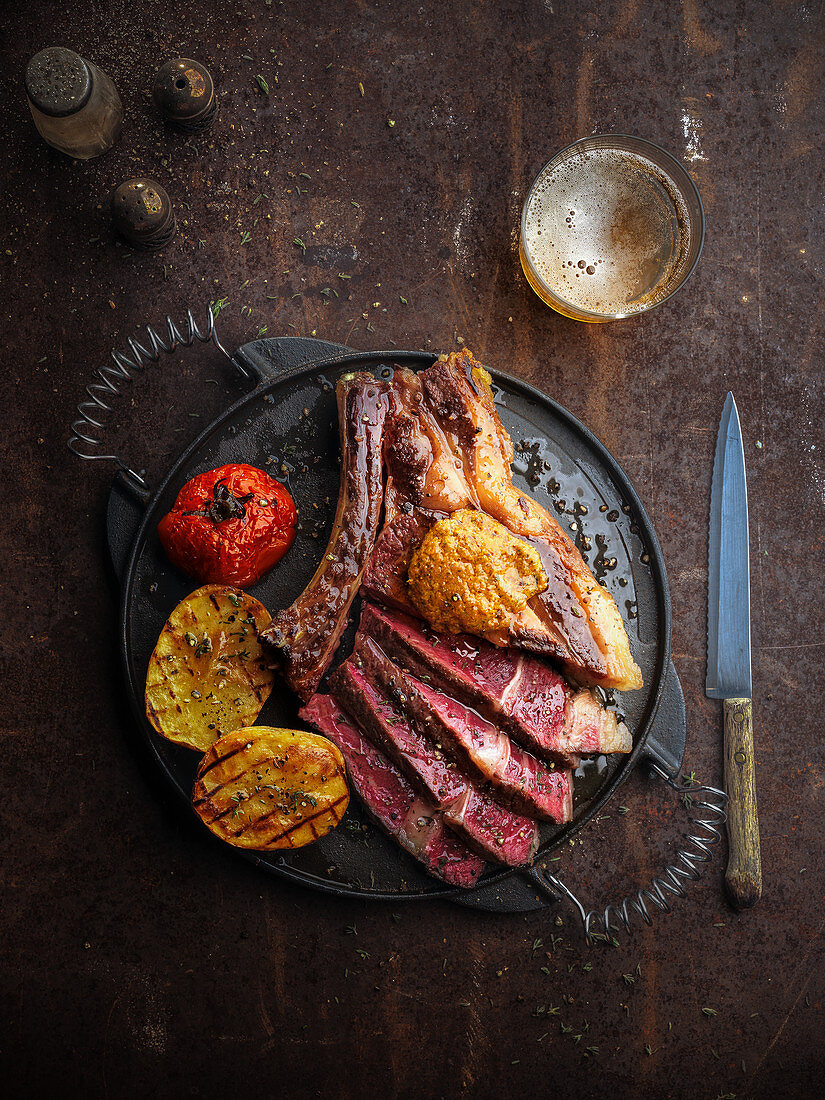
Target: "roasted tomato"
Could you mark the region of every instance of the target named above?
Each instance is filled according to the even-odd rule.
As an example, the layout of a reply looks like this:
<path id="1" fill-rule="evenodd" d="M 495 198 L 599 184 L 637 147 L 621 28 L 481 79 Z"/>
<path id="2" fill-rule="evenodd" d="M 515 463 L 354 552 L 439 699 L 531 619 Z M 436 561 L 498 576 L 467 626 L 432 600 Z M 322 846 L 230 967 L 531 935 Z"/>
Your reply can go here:
<path id="1" fill-rule="evenodd" d="M 172 563 L 201 582 L 245 587 L 254 583 L 287 552 L 295 536 L 296 509 L 289 492 L 265 472 L 248 465 L 233 463 L 196 476 L 182 487 L 171 510 L 158 525 L 159 539 Z"/>

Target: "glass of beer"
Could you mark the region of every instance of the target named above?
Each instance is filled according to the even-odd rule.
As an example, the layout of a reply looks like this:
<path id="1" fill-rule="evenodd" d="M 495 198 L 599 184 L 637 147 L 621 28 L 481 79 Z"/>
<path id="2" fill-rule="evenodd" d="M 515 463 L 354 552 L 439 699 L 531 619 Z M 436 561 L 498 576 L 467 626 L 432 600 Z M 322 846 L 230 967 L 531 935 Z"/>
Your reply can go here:
<path id="1" fill-rule="evenodd" d="M 699 194 L 687 171 L 671 155 L 649 141 L 626 135 L 597 135 L 577 141 L 560 151 L 544 166 L 529 191 L 522 212 L 519 252 L 523 271 L 532 288 L 545 303 L 566 316 L 587 322 L 601 322 L 633 316 L 665 301 L 686 281 L 698 262 L 704 237 L 704 214 Z"/>

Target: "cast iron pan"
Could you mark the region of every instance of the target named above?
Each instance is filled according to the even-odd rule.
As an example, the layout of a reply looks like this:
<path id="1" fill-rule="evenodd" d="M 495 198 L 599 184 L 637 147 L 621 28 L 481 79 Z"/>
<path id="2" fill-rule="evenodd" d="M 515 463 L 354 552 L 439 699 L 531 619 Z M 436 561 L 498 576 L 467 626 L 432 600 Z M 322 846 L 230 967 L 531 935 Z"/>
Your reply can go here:
<path id="1" fill-rule="evenodd" d="M 111 558 L 122 587 L 120 645 L 129 699 L 143 738 L 167 783 L 188 804 L 198 756 L 157 736 L 145 718 L 143 695 L 148 660 L 168 614 L 196 585 L 168 563 L 155 529 L 186 479 L 211 468 L 239 460 L 265 469 L 287 484 L 296 501 L 301 526 L 293 546 L 281 563 L 250 591 L 272 611 L 288 605 L 306 586 L 326 545 L 335 510 L 339 475 L 339 451 L 335 385 L 341 373 L 363 369 L 388 378 L 396 364 L 418 370 L 431 365 L 435 356 L 412 352 L 360 353 L 322 341 L 282 338 L 257 340 L 240 348 L 233 358 L 249 372 L 255 388 L 218 417 L 180 456 L 150 499 L 136 492 L 130 479 L 118 473 L 110 495 L 107 524 Z M 685 743 L 685 714 L 681 688 L 670 658 L 671 611 L 665 567 L 653 528 L 631 483 L 610 454 L 584 426 L 555 402 L 528 384 L 492 370 L 497 407 L 515 446 L 514 481 L 553 513 L 570 532 L 598 576 L 603 576 L 625 619 L 634 656 L 642 670 L 645 688 L 609 700 L 627 720 L 635 746 L 629 757 L 594 758 L 577 774 L 574 820 L 565 827 L 544 826 L 537 864 L 555 853 L 602 808 L 637 765 L 647 762 L 674 778 L 681 766 Z M 518 912 L 541 907 L 549 902 L 535 871 L 490 870 L 472 892 L 457 890 L 428 876 L 369 820 L 354 797 L 340 827 L 315 844 L 285 855 L 248 853 L 226 847 L 227 859 L 241 854 L 262 869 L 332 894 L 394 900 L 444 898 L 483 909 Z M 277 684 L 258 720 L 260 724 L 298 726 L 296 698 Z"/>

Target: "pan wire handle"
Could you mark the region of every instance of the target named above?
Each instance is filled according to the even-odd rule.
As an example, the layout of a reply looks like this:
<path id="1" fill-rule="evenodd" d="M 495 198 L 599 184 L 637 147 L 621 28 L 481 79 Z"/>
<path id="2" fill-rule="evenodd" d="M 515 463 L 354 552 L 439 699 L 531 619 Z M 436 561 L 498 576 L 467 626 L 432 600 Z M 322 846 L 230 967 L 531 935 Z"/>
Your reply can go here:
<path id="1" fill-rule="evenodd" d="M 637 917 L 650 926 L 655 913 L 649 907 L 654 907 L 663 913 L 671 912 L 670 899 L 674 897 L 686 898 L 686 885 L 700 878 L 706 864 L 712 860 L 714 846 L 720 842 L 726 818 L 725 806 L 729 797 L 723 790 L 705 785 L 682 784 L 673 779 L 658 764 L 651 764 L 651 770 L 686 800 L 690 826 L 685 845 L 678 851 L 674 860 L 649 886 L 615 904 L 609 904 L 602 910 L 587 910 L 560 878 L 544 869 L 538 869 L 538 879 L 552 896 L 564 895 L 572 902 L 581 918 L 588 947 L 598 940 L 607 941 L 623 927 L 629 933 L 633 932 L 632 922 Z"/>
<path id="2" fill-rule="evenodd" d="M 81 459 L 113 461 L 124 474 L 142 488 L 149 488 L 143 474 L 132 469 L 116 454 L 98 452 L 104 446 L 102 436 L 105 426 L 105 414 L 112 411 L 111 398 L 120 395 L 122 384 L 133 381 L 133 374 L 144 370 L 148 362 L 157 362 L 162 352 L 172 355 L 179 346 L 191 347 L 195 342 L 211 343 L 228 359 L 243 378 L 251 380 L 252 374 L 239 361 L 228 353 L 218 338 L 212 309 L 208 309 L 208 319 L 203 329 L 198 325 L 189 307 L 184 325 L 179 328 L 168 314 L 165 319 L 166 333 L 162 334 L 150 326 L 146 326 L 146 337 L 142 343 L 133 337 L 128 340 L 128 353 L 113 350 L 111 354 L 114 365 L 99 367 L 94 376 L 96 380 L 86 387 L 87 399 L 77 405 L 78 418 L 72 424 L 72 435 L 68 442 L 69 449 Z"/>

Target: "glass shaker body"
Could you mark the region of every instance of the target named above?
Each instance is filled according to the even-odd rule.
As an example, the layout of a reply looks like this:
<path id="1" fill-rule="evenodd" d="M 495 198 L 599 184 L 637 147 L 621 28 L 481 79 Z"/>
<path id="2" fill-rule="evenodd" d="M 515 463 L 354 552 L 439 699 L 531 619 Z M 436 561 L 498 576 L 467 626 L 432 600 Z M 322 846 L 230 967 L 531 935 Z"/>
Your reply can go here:
<path id="1" fill-rule="evenodd" d="M 72 51 L 60 48 L 51 48 L 36 55 L 29 64 L 26 74 L 26 88 L 28 101 L 36 127 L 46 142 L 67 155 L 78 159 L 87 160 L 106 152 L 118 138 L 122 126 L 123 111 L 119 93 L 110 78 L 92 62 L 87 61 Z"/>

